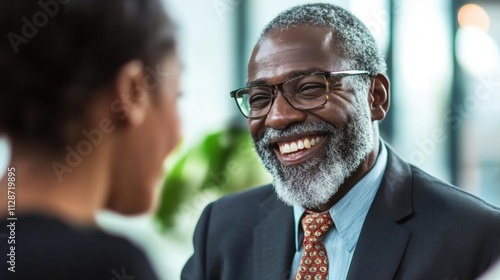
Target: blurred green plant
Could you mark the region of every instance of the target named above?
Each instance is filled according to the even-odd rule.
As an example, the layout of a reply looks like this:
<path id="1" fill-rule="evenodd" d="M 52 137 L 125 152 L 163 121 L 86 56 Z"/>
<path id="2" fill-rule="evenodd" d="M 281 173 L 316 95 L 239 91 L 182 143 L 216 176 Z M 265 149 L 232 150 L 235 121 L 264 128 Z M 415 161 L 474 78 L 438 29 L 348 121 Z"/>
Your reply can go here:
<path id="1" fill-rule="evenodd" d="M 246 129 L 234 127 L 228 129 L 212 133 L 205 136 L 198 145 L 196 145 L 178 157 L 170 167 L 163 185 L 155 218 L 159 223 L 161 230 L 165 231 L 175 226 L 175 217 L 181 210 L 183 205 L 194 204 L 198 194 L 209 191 L 215 193 L 217 197 L 271 181 L 270 177 L 259 161 L 252 145 L 252 141 Z"/>

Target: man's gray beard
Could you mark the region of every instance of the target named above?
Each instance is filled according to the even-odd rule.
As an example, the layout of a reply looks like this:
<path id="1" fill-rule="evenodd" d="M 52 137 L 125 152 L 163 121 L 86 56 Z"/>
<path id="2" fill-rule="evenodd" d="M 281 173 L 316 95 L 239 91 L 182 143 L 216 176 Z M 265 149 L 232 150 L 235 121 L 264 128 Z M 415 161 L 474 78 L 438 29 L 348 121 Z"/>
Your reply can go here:
<path id="1" fill-rule="evenodd" d="M 315 208 L 327 202 L 334 195 L 349 176 L 354 172 L 369 153 L 374 149 L 373 129 L 366 102 L 358 102 L 358 113 L 349 121 L 344 129 L 340 130 L 325 121 L 315 124 L 306 124 L 300 123 L 291 125 L 284 130 L 279 130 L 268 128 L 261 140 L 255 142 L 255 147 L 263 164 L 273 176 L 273 183 L 275 191 L 280 199 L 289 206 L 298 205 L 308 208 Z M 290 166 L 283 166 L 270 146 L 270 141 L 278 137 L 287 137 L 297 135 L 301 133 L 316 134 L 326 134 L 326 153 L 320 157 L 315 157 L 302 163 Z"/>

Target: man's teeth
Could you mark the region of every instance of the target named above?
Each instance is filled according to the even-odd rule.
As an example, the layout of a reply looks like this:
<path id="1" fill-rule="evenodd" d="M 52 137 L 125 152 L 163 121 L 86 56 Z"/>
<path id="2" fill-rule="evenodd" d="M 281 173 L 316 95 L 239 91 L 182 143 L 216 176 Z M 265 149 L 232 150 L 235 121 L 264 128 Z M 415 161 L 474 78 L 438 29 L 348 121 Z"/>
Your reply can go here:
<path id="1" fill-rule="evenodd" d="M 319 143 L 323 138 L 323 136 L 318 136 L 314 137 L 306 137 L 295 141 L 284 143 L 279 143 L 279 149 L 281 154 L 286 154 L 295 152 L 299 150 L 305 149 L 309 149 L 317 143 Z"/>

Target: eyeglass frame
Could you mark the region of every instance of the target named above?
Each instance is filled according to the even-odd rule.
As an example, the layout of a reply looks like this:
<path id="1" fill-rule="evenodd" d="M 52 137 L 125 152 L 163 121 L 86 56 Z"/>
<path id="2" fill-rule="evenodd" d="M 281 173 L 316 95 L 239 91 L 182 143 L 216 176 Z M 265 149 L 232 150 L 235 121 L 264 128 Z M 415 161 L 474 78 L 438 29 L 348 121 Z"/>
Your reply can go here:
<path id="1" fill-rule="evenodd" d="M 245 118 L 254 119 L 261 118 L 267 115 L 270 111 L 272 107 L 277 96 L 277 91 L 279 90 L 287 101 L 294 109 L 303 111 L 315 109 L 323 106 L 327 103 L 328 99 L 329 87 L 329 83 L 327 78 L 353 76 L 357 75 L 370 74 L 370 72 L 365 70 L 345 70 L 341 71 L 315 71 L 311 73 L 289 78 L 282 82 L 274 84 L 268 85 L 253 85 L 245 87 L 239 88 L 230 92 L 230 97 L 234 99 L 240 112 Z M 295 79 L 305 76 L 312 75 L 316 75 L 320 74 L 324 76 L 326 83 L 325 101 L 321 104 L 317 106 L 311 108 L 305 109 L 296 108 L 288 99 L 283 93 L 283 84 Z M 236 94 L 240 91 L 254 87 L 268 87 L 270 90 L 272 95 L 272 99 L 269 107 L 269 111 L 265 114 L 261 116 L 255 117 L 246 116 L 243 112 L 238 102 Z"/>

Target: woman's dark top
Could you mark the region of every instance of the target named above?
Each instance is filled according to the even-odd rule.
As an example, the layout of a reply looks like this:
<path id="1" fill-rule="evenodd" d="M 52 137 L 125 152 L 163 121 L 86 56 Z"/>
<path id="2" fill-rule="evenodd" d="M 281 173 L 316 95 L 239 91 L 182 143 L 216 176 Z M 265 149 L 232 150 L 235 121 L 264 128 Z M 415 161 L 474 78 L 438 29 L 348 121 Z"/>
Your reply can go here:
<path id="1" fill-rule="evenodd" d="M 143 252 L 124 239 L 110 235 L 96 228 L 78 228 L 51 217 L 36 215 L 18 216 L 16 221 L 9 220 L 5 217 L 0 217 L 0 279 L 20 279 L 25 280 L 38 279 L 57 280 L 62 279 L 69 280 L 153 280 L 158 279 L 152 269 Z"/>

